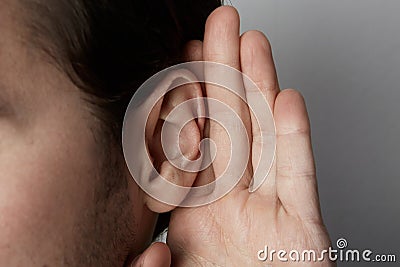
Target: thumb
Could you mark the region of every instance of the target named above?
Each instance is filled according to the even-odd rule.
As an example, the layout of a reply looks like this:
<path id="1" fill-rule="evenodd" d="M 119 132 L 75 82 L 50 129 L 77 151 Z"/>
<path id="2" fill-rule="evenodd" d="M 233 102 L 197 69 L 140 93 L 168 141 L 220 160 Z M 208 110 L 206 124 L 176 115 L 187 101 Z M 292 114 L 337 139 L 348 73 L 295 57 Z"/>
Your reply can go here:
<path id="1" fill-rule="evenodd" d="M 170 267 L 171 265 L 171 255 L 170 251 L 168 247 L 165 243 L 157 242 L 155 243 L 154 243 L 141 254 L 137 256 L 129 266 L 132 267 Z"/>

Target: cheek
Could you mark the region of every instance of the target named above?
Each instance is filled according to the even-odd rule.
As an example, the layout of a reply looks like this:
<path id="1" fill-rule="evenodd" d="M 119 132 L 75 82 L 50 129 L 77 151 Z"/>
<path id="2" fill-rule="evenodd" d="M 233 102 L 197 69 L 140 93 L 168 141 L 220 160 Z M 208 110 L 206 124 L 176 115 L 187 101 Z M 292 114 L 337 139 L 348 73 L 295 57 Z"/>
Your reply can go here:
<path id="1" fill-rule="evenodd" d="M 0 144 L 0 255 L 4 246 L 10 248 L 16 247 L 23 248 L 28 254 L 30 250 L 35 254 L 45 251 L 56 251 L 57 247 L 67 244 L 73 241 L 74 228 L 84 216 L 85 211 L 92 208 L 95 188 L 96 169 L 99 164 L 93 157 L 95 144 L 89 130 L 84 130 L 77 121 L 66 119 L 61 120 L 56 118 L 47 117 L 46 119 L 25 131 L 3 131 Z M 76 127 L 65 127 L 65 125 L 73 125 Z M 52 247 L 46 248 L 50 243 Z"/>

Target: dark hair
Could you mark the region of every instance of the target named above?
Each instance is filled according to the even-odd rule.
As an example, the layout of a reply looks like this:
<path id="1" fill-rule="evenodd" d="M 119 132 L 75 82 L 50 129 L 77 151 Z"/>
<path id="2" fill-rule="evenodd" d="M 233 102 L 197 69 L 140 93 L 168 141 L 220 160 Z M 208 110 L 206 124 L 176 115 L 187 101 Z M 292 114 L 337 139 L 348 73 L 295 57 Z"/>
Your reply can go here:
<path id="1" fill-rule="evenodd" d="M 155 73 L 166 67 L 181 61 L 181 51 L 186 42 L 193 39 L 203 40 L 205 21 L 209 14 L 221 4 L 221 0 L 199 0 L 195 1 L 181 0 L 19 0 L 24 2 L 24 7 L 28 7 L 29 27 L 34 44 L 52 58 L 57 65 L 67 74 L 76 85 L 84 91 L 95 108 L 94 113 L 103 121 L 106 128 L 119 142 L 124 113 L 129 102 L 136 89 L 148 78 Z"/>

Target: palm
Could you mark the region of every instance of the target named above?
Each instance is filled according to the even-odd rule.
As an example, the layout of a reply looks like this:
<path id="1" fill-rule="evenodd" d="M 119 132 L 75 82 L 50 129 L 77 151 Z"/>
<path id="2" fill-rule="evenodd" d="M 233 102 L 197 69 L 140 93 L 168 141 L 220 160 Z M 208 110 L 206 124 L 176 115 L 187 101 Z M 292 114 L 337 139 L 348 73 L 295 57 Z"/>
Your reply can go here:
<path id="1" fill-rule="evenodd" d="M 267 203 L 258 196 L 249 196 L 247 191 L 230 194 L 226 198 L 206 207 L 189 209 L 180 209 L 175 212 L 171 219 L 168 241 L 173 252 L 174 266 L 255 266 L 263 264 L 257 257 L 257 252 L 266 246 L 270 249 L 291 251 L 293 249 L 301 250 L 310 249 L 321 251 L 329 246 L 329 241 L 323 225 L 317 222 L 306 222 L 285 213 L 280 204 L 273 200 Z M 278 263 L 276 257 L 273 262 Z M 310 264 L 305 263 L 308 267 Z"/>
<path id="2" fill-rule="evenodd" d="M 173 211 L 169 227 L 168 242 L 172 252 L 173 264 L 177 266 L 247 266 L 266 265 L 257 259 L 257 252 L 266 246 L 270 249 L 290 251 L 294 249 L 301 251 L 310 249 L 321 251 L 329 246 L 329 238 L 321 219 L 310 139 L 308 118 L 303 100 L 299 94 L 292 90 L 279 91 L 274 65 L 267 41 L 264 36 L 254 31 L 238 38 L 239 20 L 235 11 L 230 8 L 221 8 L 212 14 L 207 22 L 205 40 L 200 57 L 190 59 L 213 61 L 228 64 L 237 69 L 242 71 L 255 81 L 262 90 L 272 109 L 276 125 L 277 143 L 276 158 L 271 171 L 265 183 L 255 193 L 248 193 L 248 183 L 254 171 L 250 165 L 236 188 L 222 199 L 206 206 L 195 208 L 179 208 Z M 207 97 L 228 101 L 230 106 L 240 114 L 251 137 L 257 138 L 249 113 L 240 101 L 236 100 L 223 91 L 207 86 Z M 217 124 L 210 123 L 210 138 L 219 141 L 226 138 Z M 219 174 L 224 168 L 225 156 L 218 156 L 213 163 L 213 173 Z M 261 148 L 254 141 L 251 148 L 254 156 Z M 292 262 L 280 262 L 274 258 L 274 266 L 294 263 Z M 227 142 L 222 141 L 216 146 L 226 151 L 223 147 Z M 327 261 L 319 264 L 330 265 Z M 303 262 L 309 267 L 310 262 Z"/>

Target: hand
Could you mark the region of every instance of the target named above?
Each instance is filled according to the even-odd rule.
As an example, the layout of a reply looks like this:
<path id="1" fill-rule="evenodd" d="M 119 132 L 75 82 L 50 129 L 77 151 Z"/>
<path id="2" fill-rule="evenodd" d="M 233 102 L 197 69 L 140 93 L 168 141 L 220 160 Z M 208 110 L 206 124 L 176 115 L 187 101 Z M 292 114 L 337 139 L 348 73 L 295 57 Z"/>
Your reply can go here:
<path id="1" fill-rule="evenodd" d="M 172 252 L 172 266 L 263 266 L 267 263 L 257 260 L 257 252 L 267 245 L 269 249 L 290 251 L 294 249 L 299 251 L 310 250 L 322 251 L 330 246 L 330 241 L 321 217 L 315 170 L 310 137 L 310 126 L 304 100 L 298 92 L 293 90 L 280 91 L 274 65 L 270 46 L 265 36 L 258 32 L 252 31 L 239 36 L 239 16 L 232 7 L 221 7 L 212 13 L 207 21 L 204 43 L 192 42 L 188 49 L 188 55 L 191 60 L 201 60 L 217 62 L 229 65 L 247 74 L 258 85 L 271 107 L 276 125 L 277 150 L 273 167 L 264 184 L 255 193 L 249 193 L 248 188 L 254 170 L 250 164 L 238 185 L 222 199 L 206 206 L 195 208 L 178 208 L 172 212 L 169 228 L 168 243 Z M 218 99 L 230 105 L 240 116 L 253 140 L 257 140 L 257 132 L 247 106 L 226 91 L 207 84 L 206 89 L 207 97 Z M 228 151 L 226 140 L 227 136 L 217 123 L 210 122 L 209 135 L 217 144 L 218 151 Z M 212 166 L 215 177 L 223 171 L 227 160 L 225 155 L 218 154 Z M 300 262 L 306 266 L 330 266 L 335 265 L 326 258 L 324 262 Z M 279 262 L 275 255 L 274 266 L 299 264 L 299 262 Z M 256 142 L 250 142 L 253 155 L 259 153 L 260 148 Z M 210 179 L 200 175 L 199 179 Z"/>
<path id="2" fill-rule="evenodd" d="M 171 256 L 170 251 L 166 244 L 157 242 L 151 245 L 141 254 L 136 257 L 131 264 L 127 265 L 127 267 L 170 267 L 171 265 Z"/>

